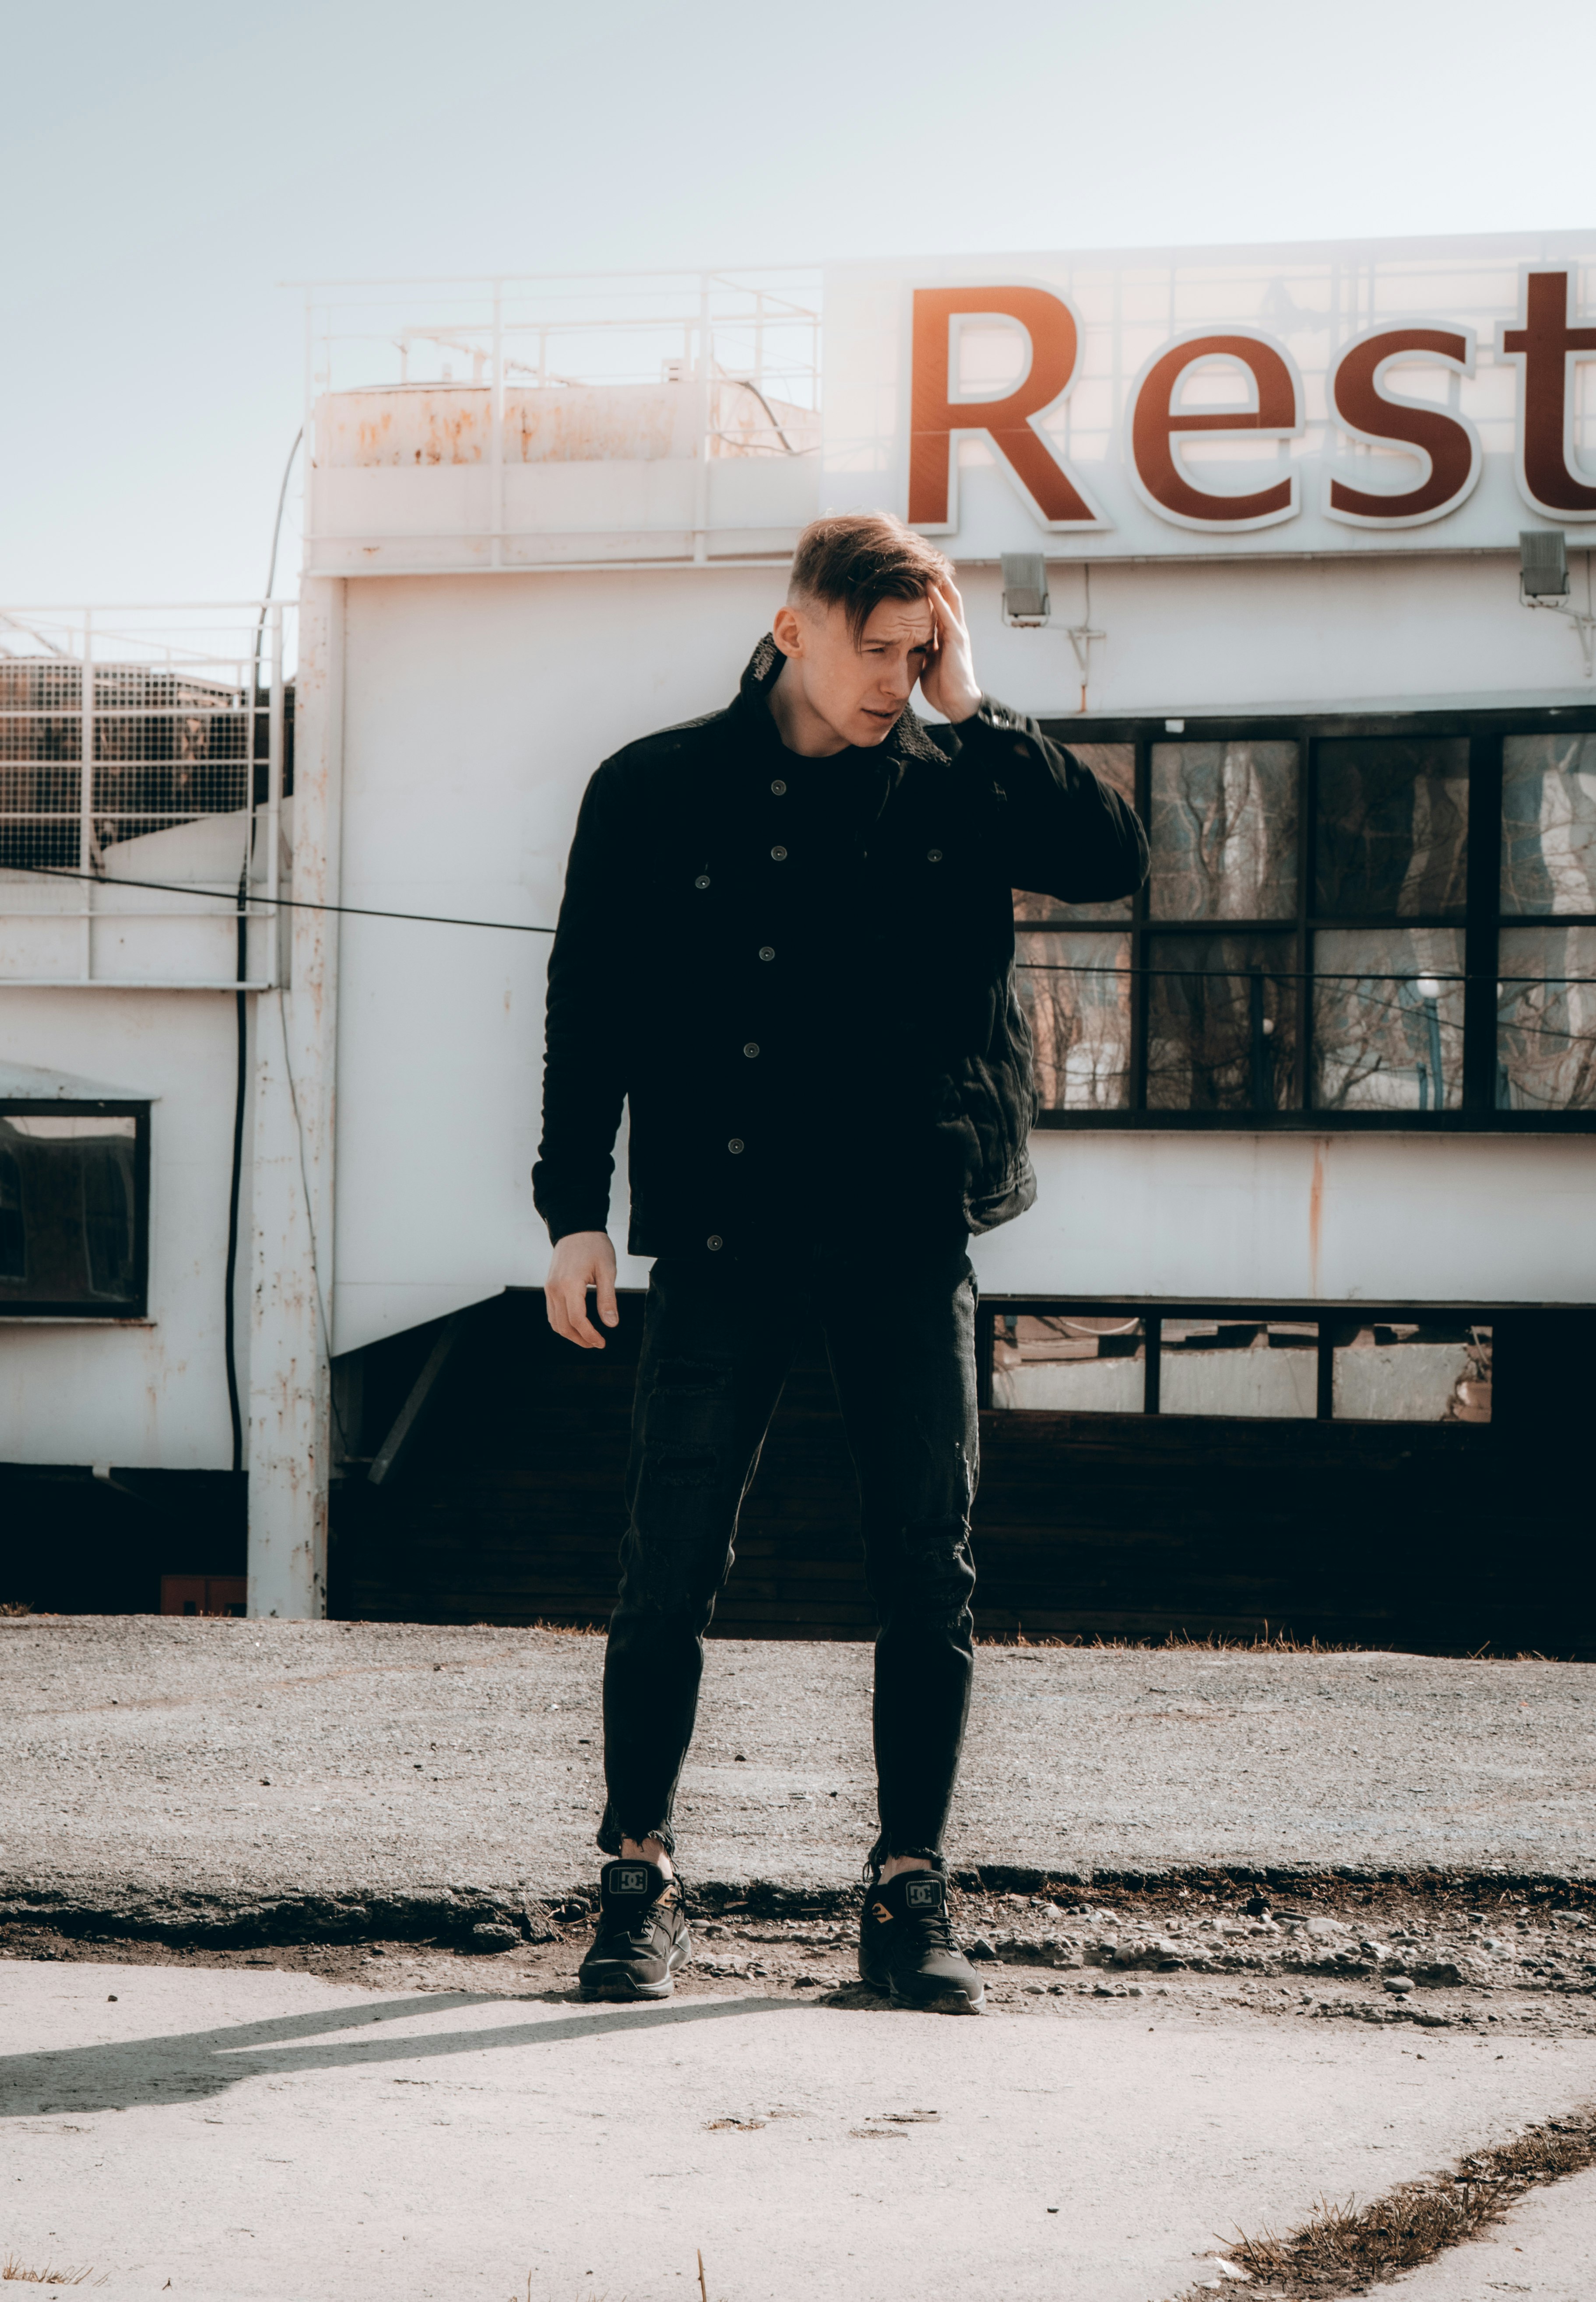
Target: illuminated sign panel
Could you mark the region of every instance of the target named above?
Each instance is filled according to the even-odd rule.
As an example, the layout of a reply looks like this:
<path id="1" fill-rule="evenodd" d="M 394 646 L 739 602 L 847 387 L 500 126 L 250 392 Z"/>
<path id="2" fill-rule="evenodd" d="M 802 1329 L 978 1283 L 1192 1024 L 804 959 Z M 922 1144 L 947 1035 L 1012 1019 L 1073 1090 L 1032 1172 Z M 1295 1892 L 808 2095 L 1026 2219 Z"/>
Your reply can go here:
<path id="1" fill-rule="evenodd" d="M 1515 549 L 1522 526 L 1596 521 L 1596 234 L 1537 238 L 1006 259 L 950 258 L 901 267 L 836 265 L 827 276 L 823 507 L 839 510 L 886 504 L 968 559 L 991 557 L 1054 535 L 1071 557 Z"/>

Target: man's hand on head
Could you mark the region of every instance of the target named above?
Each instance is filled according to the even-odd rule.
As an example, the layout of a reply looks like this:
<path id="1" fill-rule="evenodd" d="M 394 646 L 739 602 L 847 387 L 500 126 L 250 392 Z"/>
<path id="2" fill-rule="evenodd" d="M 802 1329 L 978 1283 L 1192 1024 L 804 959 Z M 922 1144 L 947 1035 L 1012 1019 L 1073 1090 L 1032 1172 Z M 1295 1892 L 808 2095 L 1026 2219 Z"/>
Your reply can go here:
<path id="1" fill-rule="evenodd" d="M 605 1341 L 585 1315 L 588 1289 L 596 1290 L 598 1315 L 605 1326 L 612 1329 L 619 1323 L 616 1296 L 616 1256 L 611 1241 L 605 1231 L 583 1231 L 564 1235 L 556 1245 L 544 1290 L 549 1323 L 557 1334 L 587 1349 L 603 1349 Z"/>
<path id="2" fill-rule="evenodd" d="M 971 643 L 960 595 L 950 579 L 944 584 L 932 585 L 926 596 L 934 618 L 933 651 L 921 673 L 920 685 L 925 702 L 955 725 L 973 716 L 983 693 L 974 671 Z"/>

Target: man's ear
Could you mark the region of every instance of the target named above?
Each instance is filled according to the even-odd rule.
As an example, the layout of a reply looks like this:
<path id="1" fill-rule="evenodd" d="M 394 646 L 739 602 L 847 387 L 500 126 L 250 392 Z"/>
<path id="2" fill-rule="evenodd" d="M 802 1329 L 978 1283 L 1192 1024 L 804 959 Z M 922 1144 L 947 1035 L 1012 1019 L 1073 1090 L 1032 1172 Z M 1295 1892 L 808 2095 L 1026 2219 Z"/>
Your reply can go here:
<path id="1" fill-rule="evenodd" d="M 792 605 L 784 603 L 777 611 L 772 625 L 772 635 L 778 649 L 789 658 L 803 653 L 803 625 L 802 616 Z"/>

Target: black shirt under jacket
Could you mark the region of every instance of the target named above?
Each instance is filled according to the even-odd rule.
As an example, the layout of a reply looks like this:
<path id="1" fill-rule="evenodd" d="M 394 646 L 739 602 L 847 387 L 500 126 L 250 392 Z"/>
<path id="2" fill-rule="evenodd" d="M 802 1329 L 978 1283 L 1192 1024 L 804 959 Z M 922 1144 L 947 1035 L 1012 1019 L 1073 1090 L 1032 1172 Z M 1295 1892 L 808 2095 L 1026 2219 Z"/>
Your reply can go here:
<path id="1" fill-rule="evenodd" d="M 987 698 L 959 727 L 928 727 L 908 710 L 882 745 L 814 761 L 783 746 L 768 701 L 784 660 L 767 634 L 727 709 L 628 744 L 592 777 L 579 815 L 549 970 L 542 1145 L 533 1174 L 535 1204 L 552 1237 L 605 1228 L 622 1102 L 630 1102 L 630 1251 L 641 1256 L 781 1244 L 846 1224 L 986 1231 L 1025 1211 L 1036 1196 L 1026 1140 L 1036 1113 L 1029 1032 L 1015 987 L 1012 889 L 1075 903 L 1112 901 L 1146 877 L 1147 844 L 1136 813 L 1080 761 L 1028 718 Z"/>

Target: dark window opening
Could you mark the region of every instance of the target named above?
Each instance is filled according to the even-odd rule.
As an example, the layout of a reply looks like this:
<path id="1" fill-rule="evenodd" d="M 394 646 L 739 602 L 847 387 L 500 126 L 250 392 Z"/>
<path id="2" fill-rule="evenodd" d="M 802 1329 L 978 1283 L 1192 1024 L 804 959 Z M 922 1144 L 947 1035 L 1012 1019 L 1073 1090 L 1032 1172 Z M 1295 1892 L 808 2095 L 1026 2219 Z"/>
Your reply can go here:
<path id="1" fill-rule="evenodd" d="M 147 1292 L 148 1106 L 13 1100 L 0 1105 L 0 1316 L 143 1316 Z"/>

